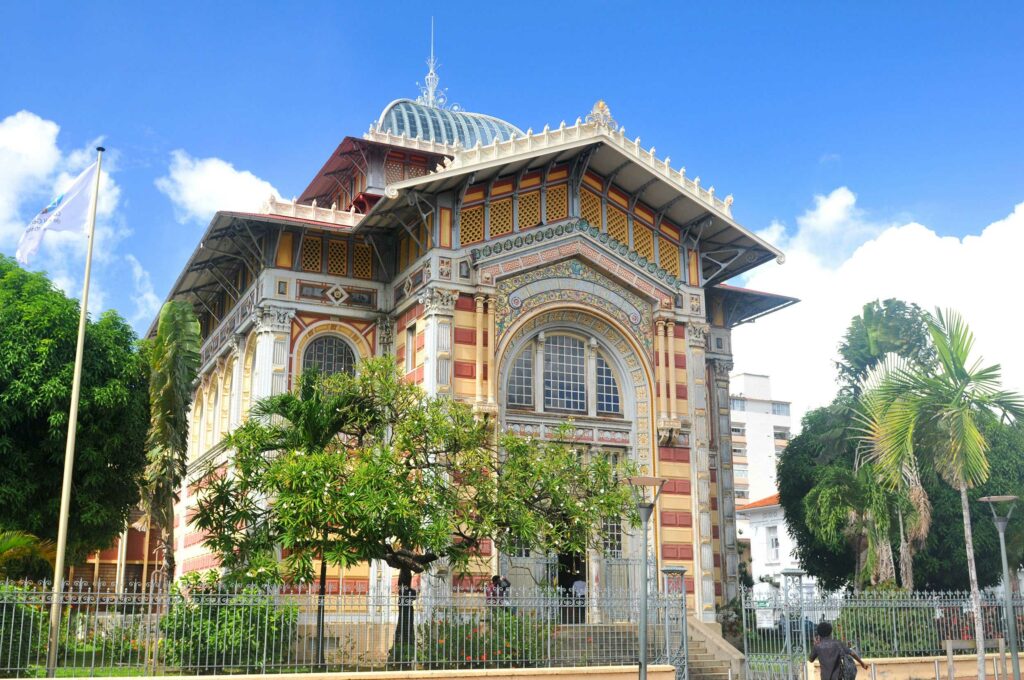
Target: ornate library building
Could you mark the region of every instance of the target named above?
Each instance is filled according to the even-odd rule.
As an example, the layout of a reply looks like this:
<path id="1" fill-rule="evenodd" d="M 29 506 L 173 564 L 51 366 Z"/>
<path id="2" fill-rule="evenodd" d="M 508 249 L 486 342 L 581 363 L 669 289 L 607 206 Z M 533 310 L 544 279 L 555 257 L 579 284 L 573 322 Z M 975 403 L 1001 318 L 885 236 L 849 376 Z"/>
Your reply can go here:
<path id="1" fill-rule="evenodd" d="M 546 438 L 571 416 L 580 446 L 633 460 L 649 473 L 667 479 L 649 537 L 657 567 L 686 565 L 686 586 L 695 613 L 712 621 L 717 607 L 738 594 L 738 559 L 729 413 L 732 328 L 795 302 L 792 298 L 731 287 L 728 280 L 784 256 L 731 218 L 732 199 L 626 135 L 603 101 L 573 122 L 524 130 L 499 118 L 447 107 L 432 67 L 420 97 L 388 103 L 366 133 L 343 139 L 296 200 L 269 200 L 258 213 L 217 212 L 171 290 L 170 298 L 191 301 L 203 328 L 202 365 L 191 418 L 190 480 L 182 491 L 176 549 L 179 574 L 218 566 L 198 531 L 188 525 L 195 477 L 210 461 L 231 460 L 221 438 L 243 420 L 255 400 L 291 389 L 301 371 L 315 365 L 325 372 L 354 371 L 362 358 L 391 354 L 424 391 L 465 401 L 500 428 Z M 593 588 L 628 586 L 645 541 L 626 528 L 606 553 L 574 557 L 484 554 L 491 569 L 512 579 L 562 579 L 567 568 Z M 392 587 L 389 567 L 375 563 L 334 574 L 333 588 L 356 593 Z"/>

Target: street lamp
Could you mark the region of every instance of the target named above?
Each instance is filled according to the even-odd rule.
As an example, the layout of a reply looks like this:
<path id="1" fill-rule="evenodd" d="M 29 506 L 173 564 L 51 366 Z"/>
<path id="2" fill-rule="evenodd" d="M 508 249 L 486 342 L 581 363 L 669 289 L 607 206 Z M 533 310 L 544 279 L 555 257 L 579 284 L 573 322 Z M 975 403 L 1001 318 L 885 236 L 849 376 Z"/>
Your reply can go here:
<path id="1" fill-rule="evenodd" d="M 1010 585 L 1008 565 L 1005 542 L 1005 531 L 1015 506 L 1018 497 L 1013 495 L 980 497 L 979 501 L 989 504 L 999 536 L 1003 570 L 1004 592 L 1004 613 L 1007 625 L 1007 631 L 1014 676 L 1014 680 L 1021 680 L 1021 675 L 1018 651 L 1016 620 L 1012 599 L 1012 589 Z M 996 505 L 1009 504 L 1009 508 L 1004 517 L 996 512 Z"/>
<path id="2" fill-rule="evenodd" d="M 632 488 L 632 493 L 637 505 L 637 510 L 641 520 L 643 537 L 642 578 L 639 636 L 639 680 L 647 680 L 647 655 L 648 596 L 649 584 L 648 571 L 649 567 L 648 546 L 648 526 L 658 497 L 667 479 L 649 476 L 633 476 L 625 480 Z M 648 492 L 652 498 L 647 501 Z"/>

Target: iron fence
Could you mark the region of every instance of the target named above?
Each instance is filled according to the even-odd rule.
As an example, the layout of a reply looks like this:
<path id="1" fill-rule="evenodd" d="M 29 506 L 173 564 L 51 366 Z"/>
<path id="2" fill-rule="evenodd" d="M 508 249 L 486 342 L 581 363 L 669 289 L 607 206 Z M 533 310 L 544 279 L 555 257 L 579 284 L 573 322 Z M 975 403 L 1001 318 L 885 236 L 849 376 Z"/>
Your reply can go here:
<path id="1" fill-rule="evenodd" d="M 319 597 L 315 586 L 173 588 L 169 590 L 141 590 L 131 584 L 119 592 L 77 581 L 64 592 L 57 661 L 59 677 L 323 671 L 429 670 L 637 664 L 639 656 L 638 627 L 640 600 L 637 590 L 604 591 L 579 595 L 542 588 L 512 588 L 496 592 L 427 588 L 423 593 L 336 592 Z M 46 583 L 0 583 L 0 677 L 42 677 L 45 673 L 48 621 L 52 596 Z M 685 678 L 685 600 L 680 594 L 652 593 L 649 599 L 648 662 L 675 664 Z"/>
<path id="2" fill-rule="evenodd" d="M 884 591 L 823 593 L 790 576 L 777 588 L 762 583 L 742 593 L 743 646 L 746 659 L 748 680 L 805 679 L 806 659 L 813 645 L 817 624 L 825 620 L 833 625 L 833 637 L 847 643 L 866 659 L 910 657 L 941 657 L 947 654 L 947 641 L 953 641 L 957 654 L 975 654 L 974 647 L 959 643 L 975 641 L 975 623 L 969 592 L 924 592 Z M 1006 638 L 1007 628 L 1001 595 L 987 593 L 982 596 L 981 605 L 985 639 L 991 643 Z M 1024 597 L 1013 597 L 1014 618 L 1019 640 L 1024 630 Z"/>

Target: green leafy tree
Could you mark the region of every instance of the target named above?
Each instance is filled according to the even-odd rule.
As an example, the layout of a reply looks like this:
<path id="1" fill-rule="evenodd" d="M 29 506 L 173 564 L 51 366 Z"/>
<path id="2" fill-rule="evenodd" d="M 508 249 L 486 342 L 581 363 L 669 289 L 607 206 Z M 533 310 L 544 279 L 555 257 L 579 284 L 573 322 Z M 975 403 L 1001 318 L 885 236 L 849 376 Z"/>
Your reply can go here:
<path id="1" fill-rule="evenodd" d="M 186 472 L 188 435 L 188 414 L 192 399 L 193 387 L 200 361 L 200 328 L 191 305 L 181 301 L 170 301 L 163 306 L 158 319 L 156 336 L 148 348 L 150 368 L 149 392 L 151 421 L 147 439 L 148 459 L 142 486 L 142 499 L 147 518 L 159 527 L 165 574 L 169 579 L 175 572 L 174 545 L 174 507 Z"/>
<path id="2" fill-rule="evenodd" d="M 0 527 L 32 533 L 42 539 L 56 539 L 67 425 L 79 312 L 79 305 L 55 288 L 43 274 L 26 272 L 7 257 L 0 257 Z M 145 440 L 148 423 L 147 370 L 130 325 L 110 310 L 87 325 L 70 518 L 68 550 L 71 563 L 93 550 L 107 547 L 126 525 L 130 511 L 139 502 L 139 481 L 145 462 Z"/>
<path id="3" fill-rule="evenodd" d="M 29 578 L 36 576 L 45 576 L 52 571 L 56 550 L 55 544 L 51 541 L 41 540 L 30 534 L 20 531 L 0 530 L 0 578 L 10 579 Z"/>
<path id="4" fill-rule="evenodd" d="M 314 560 L 345 566 L 376 558 L 398 570 L 400 605 L 392 656 L 397 660 L 411 659 L 415 634 L 412 615 L 413 578 L 443 559 L 456 571 L 465 570 L 487 540 L 500 550 L 524 546 L 546 552 L 578 552 L 602 546 L 608 518 L 636 517 L 631 494 L 618 479 L 632 471 L 601 456 L 586 457 L 569 443 L 525 439 L 505 432 L 495 446 L 494 432 L 465 404 L 446 398 L 431 398 L 403 379 L 392 358 L 363 361 L 355 376 L 340 374 L 325 380 L 305 372 L 295 394 L 274 396 L 257 404 L 249 421 L 227 439 L 237 453 L 231 475 L 213 469 L 197 502 L 195 525 L 211 533 L 208 544 L 235 570 L 277 545 L 287 549 L 286 566 L 296 580 L 313 580 Z"/>
<path id="5" fill-rule="evenodd" d="M 978 677 L 985 677 L 984 654 L 984 631 L 980 601 L 980 591 L 975 562 L 970 508 L 969 489 L 985 482 L 989 476 L 988 443 L 980 422 L 997 414 L 1018 419 L 1024 417 L 1024 397 L 1000 389 L 1000 365 L 982 366 L 981 360 L 972 361 L 974 335 L 957 312 L 940 310 L 928 318 L 928 328 L 938 358 L 936 367 L 919 369 L 899 367 L 886 371 L 882 379 L 865 398 L 880 400 L 885 405 L 879 417 L 879 436 L 872 448 L 878 469 L 891 488 L 898 487 L 909 465 L 933 468 L 944 481 L 959 492 L 978 653 Z M 921 437 L 929 437 L 931 446 L 920 446 Z"/>
<path id="6" fill-rule="evenodd" d="M 840 358 L 836 365 L 842 392 L 856 397 L 860 391 L 860 384 L 871 370 L 889 354 L 895 354 L 919 366 L 929 366 L 934 360 L 935 353 L 930 343 L 925 312 L 918 305 L 891 298 L 883 301 L 876 300 L 864 304 L 861 314 L 852 318 L 839 347 Z"/>

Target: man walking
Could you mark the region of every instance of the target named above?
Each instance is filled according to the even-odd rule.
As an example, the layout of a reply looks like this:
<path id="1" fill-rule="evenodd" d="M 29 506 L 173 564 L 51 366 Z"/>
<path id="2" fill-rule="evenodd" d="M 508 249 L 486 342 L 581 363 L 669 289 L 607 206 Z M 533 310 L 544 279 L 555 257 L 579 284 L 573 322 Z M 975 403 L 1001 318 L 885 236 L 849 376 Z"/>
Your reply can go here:
<path id="1" fill-rule="evenodd" d="M 844 657 L 850 656 L 866 670 L 868 668 L 864 661 L 851 649 L 845 644 L 832 638 L 833 626 L 827 622 L 820 622 L 817 627 L 817 636 L 815 644 L 808 660 L 812 662 L 818 659 L 820 666 L 820 680 L 844 680 Z"/>

